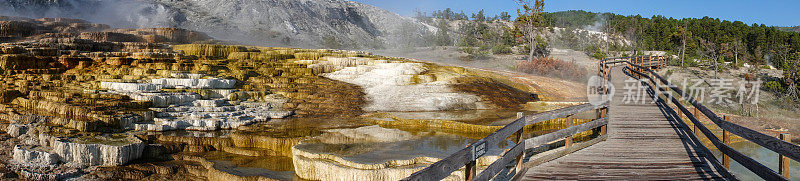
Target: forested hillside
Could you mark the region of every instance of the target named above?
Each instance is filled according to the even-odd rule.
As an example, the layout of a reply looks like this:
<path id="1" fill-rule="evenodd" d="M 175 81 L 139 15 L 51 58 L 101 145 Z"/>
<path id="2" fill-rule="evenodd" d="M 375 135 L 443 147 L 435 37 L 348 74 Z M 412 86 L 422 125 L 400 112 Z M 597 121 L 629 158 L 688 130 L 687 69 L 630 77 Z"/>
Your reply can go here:
<path id="1" fill-rule="evenodd" d="M 800 32 L 800 26 L 796 26 L 794 27 L 779 27 L 777 28 L 784 31 L 793 32 Z"/>
<path id="2" fill-rule="evenodd" d="M 550 36 L 543 37 L 538 48 L 551 46 L 584 51 L 596 58 L 601 58 L 613 51 L 630 50 L 647 51 L 663 51 L 678 57 L 673 65 L 705 67 L 710 70 L 722 71 L 731 68 L 742 67 L 745 63 L 757 67 L 773 66 L 784 71 L 784 79 L 773 79 L 771 90 L 800 98 L 796 82 L 800 81 L 798 70 L 800 58 L 800 33 L 791 31 L 791 28 L 781 28 L 758 24 L 749 25 L 739 21 L 729 21 L 711 17 L 679 19 L 657 16 L 647 18 L 640 16 L 626 16 L 609 13 L 595 13 L 577 10 L 560 12 L 542 13 L 544 23 L 541 36 Z M 438 27 L 438 32 L 428 39 L 433 46 L 456 45 L 475 59 L 491 54 L 500 54 L 511 53 L 512 47 L 518 47 L 516 53 L 525 54 L 530 46 L 520 40 L 521 34 L 515 26 L 519 23 L 519 19 L 514 20 L 506 13 L 491 16 L 483 14 L 483 10 L 470 15 L 448 9 L 432 12 L 430 16 L 419 12 L 415 18 Z M 581 36 L 590 36 L 584 30 L 603 32 L 610 37 L 623 37 L 630 42 L 619 44 L 599 44 L 591 39 L 581 39 Z M 543 50 L 540 55 L 546 55 L 547 50 Z M 561 30 L 554 35 L 553 30 Z M 455 28 L 453 22 L 458 22 Z"/>
<path id="3" fill-rule="evenodd" d="M 610 33 L 623 35 L 633 41 L 635 46 L 642 50 L 661 50 L 680 55 L 685 44 L 685 53 L 688 58 L 715 59 L 721 61 L 757 64 L 763 64 L 774 63 L 775 67 L 788 68 L 790 63 L 784 61 L 792 59 L 791 54 L 800 51 L 800 33 L 782 31 L 774 27 L 770 27 L 762 24 L 756 24 L 748 25 L 739 21 L 730 21 L 707 17 L 702 18 L 680 19 L 669 18 L 662 16 L 655 16 L 648 18 L 638 16 L 624 16 L 611 13 L 595 13 L 583 11 L 562 11 L 564 12 L 546 13 L 545 18 L 550 26 L 573 28 L 580 28 L 592 26 L 596 26 L 597 22 L 603 22 L 602 31 Z M 767 62 L 770 58 L 773 62 Z"/>
<path id="4" fill-rule="evenodd" d="M 633 49 L 642 50 L 661 50 L 680 56 L 679 60 L 683 60 L 684 54 L 687 60 L 699 59 L 700 61 L 676 61 L 675 63 L 684 66 L 693 66 L 700 64 L 720 71 L 730 68 L 740 67 L 745 63 L 753 65 L 771 65 L 784 71 L 784 77 L 780 79 L 773 79 L 766 82 L 766 89 L 773 91 L 781 95 L 785 95 L 790 100 L 800 101 L 800 93 L 797 82 L 800 82 L 800 40 L 800 33 L 782 30 L 778 28 L 759 24 L 748 25 L 739 21 L 730 21 L 707 17 L 701 18 L 675 19 L 662 16 L 655 16 L 648 18 L 638 16 L 624 16 L 611 13 L 595 13 L 583 11 L 566 11 L 544 14 L 549 26 L 576 28 L 598 26 L 599 21 L 603 32 L 623 35 L 633 42 Z M 727 65 L 723 62 L 732 62 Z"/>

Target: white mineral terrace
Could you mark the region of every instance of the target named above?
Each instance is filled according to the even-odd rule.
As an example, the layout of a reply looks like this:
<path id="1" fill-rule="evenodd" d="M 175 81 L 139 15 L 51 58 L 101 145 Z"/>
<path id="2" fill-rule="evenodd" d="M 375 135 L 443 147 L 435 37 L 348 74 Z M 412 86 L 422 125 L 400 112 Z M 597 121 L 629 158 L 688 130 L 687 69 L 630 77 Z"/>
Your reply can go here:
<path id="1" fill-rule="evenodd" d="M 90 138 L 73 138 L 69 139 L 59 138 L 45 134 L 35 134 L 35 132 L 26 132 L 16 137 L 28 140 L 32 145 L 18 145 L 14 147 L 13 155 L 14 163 L 27 167 L 36 168 L 42 168 L 51 167 L 57 164 L 62 163 L 77 167 L 90 166 L 110 166 L 121 165 L 140 157 L 144 148 L 144 143 L 140 140 L 130 135 L 126 135 L 120 138 L 115 138 L 107 136 L 98 136 Z"/>
<path id="2" fill-rule="evenodd" d="M 204 79 L 180 78 L 163 78 L 159 79 L 153 79 L 151 83 L 161 85 L 165 88 L 188 89 L 229 89 L 234 88 L 237 80 L 225 79 L 220 79 L 216 78 Z"/>
<path id="3" fill-rule="evenodd" d="M 389 129 L 378 126 L 368 126 L 352 129 L 334 129 L 313 139 L 306 140 L 295 146 L 292 149 L 295 172 L 301 178 L 313 180 L 399 180 L 447 156 L 446 152 L 452 152 L 462 148 L 466 140 L 459 136 L 430 132 L 422 132 L 414 133 L 393 129 Z M 493 149 L 488 155 L 479 159 L 478 164 L 482 168 L 499 158 L 500 149 Z M 463 180 L 463 169 L 452 174 L 447 180 Z"/>
<path id="4" fill-rule="evenodd" d="M 144 105 L 126 113 L 112 113 L 116 133 L 59 137 L 40 132 L 37 126 L 47 123 L 71 124 L 69 119 L 49 118 L 36 122 L 15 121 L 6 128 L 9 135 L 24 142 L 13 147 L 11 164 L 26 178 L 34 180 L 62 180 L 87 174 L 81 170 L 104 168 L 130 168 L 126 164 L 141 166 L 140 162 L 130 163 L 136 159 L 152 159 L 157 154 L 171 161 L 191 161 L 200 163 L 198 168 L 176 167 L 171 169 L 191 169 L 210 180 L 253 180 L 276 179 L 339 180 L 399 180 L 459 150 L 476 139 L 474 135 L 486 134 L 499 125 L 513 119 L 517 112 L 500 112 L 495 105 L 477 95 L 454 90 L 455 79 L 470 75 L 421 63 L 406 61 L 393 61 L 359 57 L 324 57 L 319 60 L 297 60 L 296 63 L 305 64 L 315 76 L 320 75 L 351 87 L 361 87 L 357 99 L 343 99 L 364 102 L 357 118 L 322 117 L 302 117 L 286 119 L 295 113 L 282 108 L 297 103 L 287 98 L 292 96 L 266 91 L 244 91 L 237 89 L 254 83 L 214 77 L 203 74 L 176 73 L 158 74 L 160 78 L 139 79 L 121 76 L 106 79 L 98 84 L 94 82 L 83 91 L 105 96 L 112 94 L 122 100 Z M 489 145 L 487 155 L 478 159 L 478 170 L 482 170 L 512 144 Z M 307 96 L 307 105 L 317 106 L 321 101 L 336 102 L 340 99 L 323 99 Z M 464 169 L 452 173 L 446 180 L 463 180 Z M 134 101 L 118 95 L 125 95 Z M 331 109 L 321 106 L 317 109 Z M 158 170 L 165 167 L 151 167 Z"/>
<path id="5" fill-rule="evenodd" d="M 268 102 L 249 102 L 237 96 L 238 101 L 230 101 L 229 97 L 237 91 L 234 87 L 237 80 L 227 79 L 207 78 L 202 74 L 193 74 L 173 73 L 172 76 L 177 78 L 168 78 L 152 79 L 151 83 L 102 82 L 101 88 L 108 89 L 110 93 L 127 95 L 135 100 L 146 101 L 151 101 L 156 108 L 151 108 L 156 114 L 151 123 L 138 123 L 132 126 L 135 130 L 156 131 L 181 130 L 189 130 L 208 131 L 222 129 L 233 129 L 243 125 L 247 125 L 272 119 L 284 118 L 292 115 L 291 111 L 280 110 L 281 105 L 286 99 L 272 99 Z M 193 92 L 165 92 L 161 89 L 173 89 L 202 90 L 208 92 L 204 96 Z"/>
<path id="6" fill-rule="evenodd" d="M 343 63 L 335 63 L 345 61 L 334 59 L 333 64 L 338 66 L 345 65 L 334 72 L 323 74 L 323 76 L 333 79 L 358 85 L 362 87 L 367 96 L 369 104 L 364 107 L 364 111 L 429 111 L 485 109 L 489 108 L 478 96 L 455 91 L 449 87 L 450 81 L 446 79 L 437 81 L 435 77 L 420 75 L 428 69 L 421 63 L 395 62 L 390 63 L 385 61 L 372 60 Z M 421 82 L 413 82 L 416 77 Z M 330 62 L 321 62 L 317 64 L 325 64 Z"/>

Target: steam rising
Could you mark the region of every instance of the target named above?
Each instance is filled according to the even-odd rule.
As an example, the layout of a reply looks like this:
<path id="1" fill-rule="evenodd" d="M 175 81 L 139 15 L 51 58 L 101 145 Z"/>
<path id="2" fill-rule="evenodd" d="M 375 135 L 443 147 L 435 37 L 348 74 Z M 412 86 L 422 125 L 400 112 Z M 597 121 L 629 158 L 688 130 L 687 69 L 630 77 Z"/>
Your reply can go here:
<path id="1" fill-rule="evenodd" d="M 19 16 L 32 18 L 55 17 L 61 17 L 82 19 L 97 23 L 109 24 L 115 27 L 128 28 L 155 27 L 175 27 L 186 20 L 173 11 L 162 5 L 145 2 L 137 0 L 55 0 L 50 2 L 52 6 L 43 5 L 28 1 L 21 1 L 9 0 L 0 3 L 0 15 L 13 16 Z"/>
<path id="2" fill-rule="evenodd" d="M 0 15 L 30 17 L 28 18 L 58 17 L 82 19 L 95 23 L 108 24 L 115 28 L 182 28 L 206 33 L 218 40 L 233 41 L 238 44 L 273 46 L 284 46 L 310 48 L 356 49 L 395 47 L 421 41 L 423 35 L 433 32 L 430 28 L 410 18 L 406 18 L 376 7 L 344 0 L 309 1 L 285 0 L 194 0 L 190 1 L 184 0 L 0 0 Z"/>
<path id="3" fill-rule="evenodd" d="M 594 24 L 585 26 L 581 29 L 589 30 L 590 31 L 603 32 L 603 30 L 605 27 L 607 20 L 606 21 L 606 16 L 603 16 L 603 14 L 597 14 L 595 18 L 595 20 Z"/>

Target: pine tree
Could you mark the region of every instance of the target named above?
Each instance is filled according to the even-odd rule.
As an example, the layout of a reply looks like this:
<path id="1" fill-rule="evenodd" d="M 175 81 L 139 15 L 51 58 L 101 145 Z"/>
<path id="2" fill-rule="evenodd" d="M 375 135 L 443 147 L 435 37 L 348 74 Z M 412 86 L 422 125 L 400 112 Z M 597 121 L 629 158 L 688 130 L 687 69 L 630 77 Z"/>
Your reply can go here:
<path id="1" fill-rule="evenodd" d="M 436 46 L 448 46 L 452 45 L 452 40 L 449 34 L 449 28 L 450 28 L 446 20 L 438 20 L 437 29 L 438 27 L 438 29 L 435 35 L 435 39 L 434 41 Z"/>
<path id="2" fill-rule="evenodd" d="M 541 56 L 536 54 L 535 54 L 537 47 L 537 39 L 539 35 L 540 27 L 544 24 L 544 20 L 542 16 L 543 11 L 545 6 L 544 0 L 518 0 L 517 4 L 523 8 L 517 10 L 518 12 L 518 17 L 516 21 L 516 25 L 521 31 L 524 35 L 527 40 L 529 47 L 530 45 L 529 59 L 531 59 L 535 56 Z"/>

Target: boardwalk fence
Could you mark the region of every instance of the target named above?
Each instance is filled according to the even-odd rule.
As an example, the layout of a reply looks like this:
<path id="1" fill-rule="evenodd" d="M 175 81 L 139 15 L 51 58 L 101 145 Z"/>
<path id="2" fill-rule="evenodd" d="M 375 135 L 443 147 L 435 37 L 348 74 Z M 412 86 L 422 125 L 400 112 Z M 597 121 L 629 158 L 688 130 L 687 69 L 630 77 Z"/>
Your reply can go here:
<path id="1" fill-rule="evenodd" d="M 628 75 L 646 80 L 642 84 L 648 87 L 651 94 L 656 95 L 660 104 L 665 106 L 669 103 L 675 105 L 676 109 L 693 123 L 692 129 L 681 120 L 677 121 L 683 124 L 680 129 L 696 134 L 691 137 L 696 140 L 701 134 L 708 138 L 715 147 L 724 154 L 722 165 L 728 165 L 728 158 L 732 159 L 766 180 L 787 180 L 788 172 L 788 159 L 798 161 L 800 157 L 800 146 L 792 144 L 784 140 L 766 135 L 754 130 L 728 122 L 690 96 L 686 96 L 682 90 L 673 85 L 652 70 L 667 66 L 667 58 L 663 56 L 641 56 L 634 57 L 608 58 L 600 61 L 598 75 L 606 82 L 610 80 L 610 69 L 616 65 L 625 65 L 624 70 Z M 523 116 L 484 138 L 472 143 L 451 155 L 411 175 L 403 180 L 440 180 L 449 176 L 454 172 L 464 167 L 466 180 L 490 180 L 511 163 L 516 161 L 515 166 L 517 173 L 521 170 L 522 161 L 526 150 L 552 142 L 564 139 L 567 146 L 571 143 L 571 136 L 578 133 L 600 127 L 601 135 L 605 135 L 605 127 L 608 122 L 607 114 L 609 101 L 597 106 L 590 104 L 584 104 L 536 114 Z M 746 156 L 727 145 L 729 134 L 734 134 L 776 152 L 781 155 L 781 168 L 783 176 L 751 158 Z M 574 114 L 594 110 L 598 112 L 597 117 L 591 121 L 532 138 L 523 139 L 522 134 L 524 126 L 538 123 L 559 118 L 570 118 Z M 516 145 L 502 154 L 502 156 L 477 175 L 476 160 L 485 153 L 488 145 L 495 145 L 509 138 L 512 134 L 516 135 L 515 140 Z M 699 121 L 699 116 L 705 116 L 723 130 L 723 140 L 721 140 Z M 691 111 L 680 101 L 684 101 L 693 106 Z M 710 152 L 703 144 L 703 149 L 710 156 Z M 720 163 L 713 157 L 709 157 L 713 162 Z M 608 88 L 602 87 L 602 91 L 607 92 Z"/>
<path id="2" fill-rule="evenodd" d="M 449 156 L 423 169 L 414 173 L 403 180 L 419 181 L 434 180 L 440 180 L 449 176 L 464 166 L 465 172 L 464 178 L 467 180 L 489 180 L 496 176 L 499 172 L 505 169 L 508 164 L 515 160 L 515 168 L 517 173 L 521 171 L 525 150 L 535 148 L 554 141 L 565 140 L 565 147 L 569 147 L 572 142 L 572 135 L 600 127 L 601 136 L 606 134 L 606 126 L 608 122 L 607 115 L 608 101 L 596 106 L 588 103 L 536 114 L 523 116 L 511 123 L 483 138 L 470 144 L 465 148 L 460 150 Z M 574 125 L 569 124 L 567 128 L 546 134 L 523 140 L 522 135 L 525 126 L 534 124 L 559 118 L 566 118 L 570 119 L 572 115 L 591 110 L 597 111 L 597 118 L 589 122 L 578 125 Z M 507 151 L 498 159 L 477 175 L 476 160 L 486 151 L 487 145 L 496 145 L 500 142 L 509 138 L 512 134 L 516 135 L 515 140 L 516 145 Z M 609 75 L 606 68 L 608 68 L 606 64 L 601 64 L 599 75 L 604 83 L 608 82 Z M 643 58 L 637 60 L 644 62 L 649 62 L 645 66 L 656 67 L 661 67 L 667 63 L 664 59 L 663 65 L 656 63 L 649 63 L 652 60 L 659 60 L 654 58 Z M 601 87 L 603 92 L 608 92 L 607 87 Z"/>
<path id="3" fill-rule="evenodd" d="M 635 63 L 637 59 L 641 58 L 634 57 L 632 58 L 614 58 L 606 59 L 601 62 L 601 72 L 608 72 L 610 65 L 622 63 L 627 64 L 624 68 L 626 73 L 634 77 L 638 77 L 645 80 L 642 84 L 648 87 L 652 94 L 658 96 L 658 101 L 665 105 L 671 104 L 693 124 L 691 131 L 688 125 L 685 125 L 681 128 L 688 132 L 693 132 L 695 137 L 704 136 L 723 154 L 723 163 L 727 168 L 729 164 L 728 159 L 732 159 L 762 178 L 766 180 L 788 180 L 788 158 L 800 162 L 800 146 L 793 144 L 781 139 L 767 135 L 751 129 L 729 122 L 725 119 L 721 118 L 715 113 L 694 98 L 685 94 L 685 92 L 659 75 L 649 67 Z M 781 173 L 776 172 L 768 167 L 732 148 L 728 144 L 730 134 L 734 134 L 779 154 L 781 158 L 779 169 Z M 701 116 L 704 116 L 717 126 L 723 130 L 723 140 L 721 140 L 715 135 L 702 123 L 699 120 Z M 684 103 L 688 103 L 692 108 L 685 106 Z M 685 123 L 680 119 L 679 123 Z"/>
<path id="4" fill-rule="evenodd" d="M 516 161 L 517 172 L 521 166 L 523 157 L 526 149 L 533 148 L 551 142 L 563 139 L 569 139 L 573 135 L 599 127 L 604 127 L 607 123 L 606 117 L 608 102 L 597 106 L 588 103 L 584 104 L 536 114 L 523 116 L 517 119 L 513 122 L 494 132 L 484 138 L 472 143 L 465 148 L 460 150 L 449 156 L 411 175 L 403 180 L 421 181 L 432 180 L 440 180 L 450 176 L 453 172 L 458 170 L 464 166 L 466 170 L 465 175 L 466 180 L 488 180 L 494 177 L 508 165 L 513 161 Z M 573 115 L 583 112 L 594 110 L 599 113 L 596 119 L 585 123 L 573 126 L 543 135 L 523 140 L 522 135 L 524 125 L 525 126 L 559 118 L 569 118 Z M 476 160 L 485 152 L 489 145 L 496 145 L 510 137 L 514 133 L 516 145 L 501 155 L 501 157 L 491 164 L 483 171 L 476 175 Z"/>

